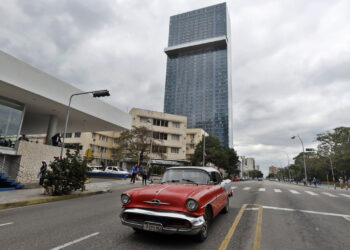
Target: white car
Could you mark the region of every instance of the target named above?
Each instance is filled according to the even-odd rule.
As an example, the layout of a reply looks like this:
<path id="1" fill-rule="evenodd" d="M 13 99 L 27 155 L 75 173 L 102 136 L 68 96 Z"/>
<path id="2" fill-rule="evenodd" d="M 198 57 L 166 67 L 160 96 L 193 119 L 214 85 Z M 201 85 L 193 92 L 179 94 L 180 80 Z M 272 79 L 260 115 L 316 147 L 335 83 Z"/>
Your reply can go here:
<path id="1" fill-rule="evenodd" d="M 103 172 L 103 167 L 101 166 L 88 166 L 92 169 L 91 170 L 90 172 L 97 173 Z"/>
<path id="2" fill-rule="evenodd" d="M 128 177 L 129 173 L 130 172 L 125 171 L 120 168 L 116 166 L 108 166 L 105 170 L 106 173 L 121 174 L 127 175 Z"/>

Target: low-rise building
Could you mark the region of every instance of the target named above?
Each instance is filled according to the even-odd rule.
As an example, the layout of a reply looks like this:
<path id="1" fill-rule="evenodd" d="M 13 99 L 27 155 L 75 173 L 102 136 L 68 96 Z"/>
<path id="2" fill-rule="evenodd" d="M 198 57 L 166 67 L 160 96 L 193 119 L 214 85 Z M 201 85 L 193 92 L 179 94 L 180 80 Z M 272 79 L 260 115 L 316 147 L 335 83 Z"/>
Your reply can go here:
<path id="1" fill-rule="evenodd" d="M 272 166 L 269 167 L 269 175 L 273 175 L 272 174 L 276 176 L 278 171 L 277 167 L 276 167 L 272 165 Z"/>
<path id="2" fill-rule="evenodd" d="M 138 127 L 143 126 L 147 128 L 151 131 L 153 136 L 152 149 L 153 154 L 151 156 L 152 159 L 160 159 L 159 154 L 155 153 L 157 152 L 162 153 L 163 157 L 164 158 L 160 160 L 165 160 L 186 161 L 186 130 L 187 118 L 186 116 L 176 115 L 161 112 L 146 110 L 144 109 L 134 108 L 129 112 L 132 117 L 132 125 Z"/>
<path id="3" fill-rule="evenodd" d="M 194 155 L 195 149 L 197 145 L 203 138 L 203 136 L 208 136 L 209 134 L 204 130 L 200 128 L 190 128 L 186 130 L 186 157 L 187 161 L 190 161 L 192 156 Z"/>

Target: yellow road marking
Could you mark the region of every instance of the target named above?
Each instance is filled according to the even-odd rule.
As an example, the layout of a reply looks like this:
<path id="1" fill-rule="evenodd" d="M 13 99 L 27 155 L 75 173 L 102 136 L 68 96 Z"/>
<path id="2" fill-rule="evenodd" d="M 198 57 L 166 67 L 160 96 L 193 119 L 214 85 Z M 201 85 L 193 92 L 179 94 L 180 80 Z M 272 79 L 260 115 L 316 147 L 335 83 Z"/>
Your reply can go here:
<path id="1" fill-rule="evenodd" d="M 232 237 L 239 222 L 247 205 L 248 204 L 244 204 L 241 208 L 232 225 L 230 229 L 225 238 L 221 244 L 219 248 L 219 250 L 226 250 L 231 238 L 233 238 Z"/>
<path id="2" fill-rule="evenodd" d="M 254 239 L 253 250 L 260 250 L 261 235 L 262 221 L 262 217 L 263 207 L 261 205 L 257 205 L 259 206 L 257 222 L 256 227 L 255 235 Z"/>

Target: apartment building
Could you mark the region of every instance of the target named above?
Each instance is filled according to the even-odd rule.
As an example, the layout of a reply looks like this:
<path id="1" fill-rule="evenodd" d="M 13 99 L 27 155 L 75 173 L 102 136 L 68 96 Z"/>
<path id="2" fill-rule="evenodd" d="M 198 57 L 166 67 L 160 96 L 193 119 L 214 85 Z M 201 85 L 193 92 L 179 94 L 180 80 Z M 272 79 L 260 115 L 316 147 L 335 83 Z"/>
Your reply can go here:
<path id="1" fill-rule="evenodd" d="M 161 112 L 146 110 L 144 109 L 134 108 L 129 112 L 132 117 L 132 125 L 138 127 L 143 126 L 147 128 L 151 131 L 153 136 L 152 149 L 153 154 L 151 156 L 152 159 L 159 159 L 161 155 L 156 152 L 162 153 L 164 160 L 186 161 L 186 131 L 187 117 L 185 116 L 169 114 Z"/>
<path id="2" fill-rule="evenodd" d="M 91 150 L 93 159 L 91 163 L 94 165 L 99 165 L 102 161 L 107 165 L 116 165 L 117 161 L 113 159 L 113 149 L 116 146 L 120 132 L 108 131 L 102 131 L 100 132 L 75 132 L 66 134 L 65 143 L 65 147 L 73 150 L 78 149 L 80 150 L 81 154 L 86 154 L 87 150 Z M 29 135 L 27 136 L 30 142 L 44 144 L 46 143 L 46 134 L 39 134 L 37 135 Z"/>
<path id="3" fill-rule="evenodd" d="M 196 145 L 202 140 L 204 134 L 206 136 L 210 135 L 207 132 L 200 128 L 188 128 L 186 131 L 186 158 L 189 162 L 191 159 L 191 158 L 194 154 Z"/>

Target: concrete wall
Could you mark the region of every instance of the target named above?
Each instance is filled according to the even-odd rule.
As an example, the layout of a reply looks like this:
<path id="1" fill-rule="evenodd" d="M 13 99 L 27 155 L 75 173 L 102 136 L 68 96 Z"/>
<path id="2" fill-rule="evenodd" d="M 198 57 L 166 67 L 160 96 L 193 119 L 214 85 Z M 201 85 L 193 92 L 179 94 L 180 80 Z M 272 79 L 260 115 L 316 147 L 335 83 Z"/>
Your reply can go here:
<path id="1" fill-rule="evenodd" d="M 18 153 L 21 157 L 20 161 L 20 165 L 16 181 L 26 185 L 31 184 L 38 183 L 38 179 L 37 176 L 40 170 L 42 160 L 45 160 L 49 166 L 50 162 L 54 160 L 54 157 L 60 157 L 60 147 L 58 147 L 47 145 L 28 142 L 24 141 L 20 141 L 18 147 Z M 65 155 L 66 150 L 64 150 Z"/>

